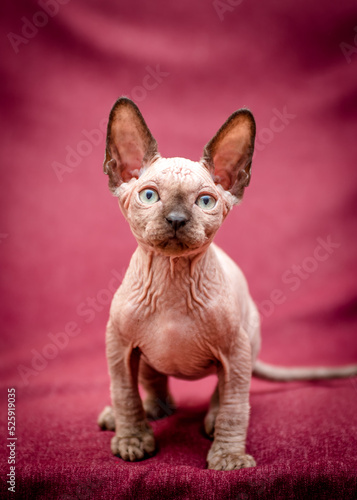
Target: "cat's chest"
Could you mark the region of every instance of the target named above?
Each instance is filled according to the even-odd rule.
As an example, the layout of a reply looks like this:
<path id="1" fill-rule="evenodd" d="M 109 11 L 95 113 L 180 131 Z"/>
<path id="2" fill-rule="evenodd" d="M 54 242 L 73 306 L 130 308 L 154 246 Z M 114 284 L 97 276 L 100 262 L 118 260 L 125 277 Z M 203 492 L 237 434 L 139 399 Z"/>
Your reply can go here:
<path id="1" fill-rule="evenodd" d="M 138 347 L 148 363 L 162 373 L 187 378 L 198 378 L 206 375 L 214 368 L 215 358 L 212 346 L 225 346 L 230 332 L 236 334 L 238 330 L 239 314 L 231 283 L 214 253 L 209 251 L 196 261 L 184 259 L 171 262 L 167 259 L 140 261 L 134 257 L 121 287 L 116 295 L 112 309 L 112 317 L 116 324 L 125 343 Z"/>
<path id="2" fill-rule="evenodd" d="M 215 371 L 215 356 L 211 345 L 222 344 L 229 327 L 231 312 L 234 308 L 225 289 L 224 298 L 218 289 L 218 285 L 212 277 L 209 283 L 204 283 L 199 280 L 193 281 L 188 278 L 181 281 L 168 281 L 155 284 L 154 277 L 151 284 L 147 289 L 140 287 L 128 294 L 124 291 L 122 295 L 121 310 L 125 315 L 122 330 L 128 342 L 132 343 L 139 348 L 145 360 L 157 370 L 163 373 L 181 378 L 194 379 L 201 378 Z M 233 323 L 237 322 L 238 315 L 234 314 Z M 231 329 L 237 330 L 235 323 Z M 221 336 L 222 342 L 218 341 Z"/>
<path id="3" fill-rule="evenodd" d="M 153 367 L 160 372 L 165 374 L 182 378 L 193 379 L 205 376 L 214 369 L 215 365 L 213 353 L 210 348 L 210 343 L 203 324 L 191 321 L 189 316 L 178 319 L 173 315 L 150 323 L 150 329 L 138 338 L 137 346 L 138 346 L 144 359 Z"/>

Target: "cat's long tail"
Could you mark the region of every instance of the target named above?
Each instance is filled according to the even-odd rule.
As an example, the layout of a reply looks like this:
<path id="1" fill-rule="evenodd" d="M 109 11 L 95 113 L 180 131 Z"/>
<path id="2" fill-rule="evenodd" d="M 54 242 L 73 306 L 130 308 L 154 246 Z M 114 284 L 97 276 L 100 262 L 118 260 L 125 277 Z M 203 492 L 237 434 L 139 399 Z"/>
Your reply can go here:
<path id="1" fill-rule="evenodd" d="M 343 378 L 357 376 L 357 365 L 350 365 L 335 367 L 282 367 L 271 365 L 260 360 L 256 360 L 253 371 L 253 375 L 259 378 L 275 381 L 286 382 L 300 380 L 314 380 L 338 378 Z"/>

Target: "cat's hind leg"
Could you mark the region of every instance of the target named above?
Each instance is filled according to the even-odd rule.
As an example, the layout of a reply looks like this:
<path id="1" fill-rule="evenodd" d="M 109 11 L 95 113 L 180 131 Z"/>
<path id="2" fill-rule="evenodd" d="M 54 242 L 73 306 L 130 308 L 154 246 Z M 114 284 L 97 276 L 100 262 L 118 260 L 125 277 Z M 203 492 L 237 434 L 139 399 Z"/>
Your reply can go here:
<path id="1" fill-rule="evenodd" d="M 213 439 L 214 435 L 215 423 L 216 419 L 219 409 L 219 396 L 218 383 L 211 397 L 209 409 L 205 417 L 204 422 L 204 428 L 205 432 L 208 437 Z"/>
<path id="2" fill-rule="evenodd" d="M 173 398 L 169 391 L 168 382 L 168 376 L 157 371 L 148 364 L 141 358 L 139 369 L 139 382 L 146 392 L 147 396 L 143 403 L 144 409 L 148 418 L 152 420 L 160 419 L 172 415 L 176 408 Z"/>

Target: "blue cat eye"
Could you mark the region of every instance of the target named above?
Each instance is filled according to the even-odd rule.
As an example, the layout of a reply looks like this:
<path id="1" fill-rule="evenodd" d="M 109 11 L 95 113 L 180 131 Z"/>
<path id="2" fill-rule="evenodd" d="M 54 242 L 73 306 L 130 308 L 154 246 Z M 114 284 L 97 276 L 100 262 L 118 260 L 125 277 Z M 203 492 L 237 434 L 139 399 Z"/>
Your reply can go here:
<path id="1" fill-rule="evenodd" d="M 159 200 L 159 196 L 157 192 L 153 189 L 143 189 L 139 194 L 139 198 L 144 204 L 151 205 L 155 203 Z"/>
<path id="2" fill-rule="evenodd" d="M 202 195 L 197 198 L 196 203 L 201 209 L 205 210 L 209 210 L 213 209 L 216 205 L 216 200 L 213 196 L 206 194 L 204 195 Z"/>

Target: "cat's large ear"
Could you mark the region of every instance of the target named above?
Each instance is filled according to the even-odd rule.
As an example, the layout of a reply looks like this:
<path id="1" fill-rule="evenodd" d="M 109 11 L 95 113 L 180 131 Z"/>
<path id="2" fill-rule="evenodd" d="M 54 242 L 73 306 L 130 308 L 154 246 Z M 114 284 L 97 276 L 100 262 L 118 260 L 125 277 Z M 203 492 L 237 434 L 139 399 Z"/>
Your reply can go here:
<path id="1" fill-rule="evenodd" d="M 231 115 L 216 134 L 204 148 L 202 161 L 211 173 L 216 184 L 221 184 L 223 188 L 232 194 L 237 202 L 242 198 L 245 187 L 250 183 L 252 157 L 254 149 L 255 132 L 256 130 L 254 117 L 248 109 L 240 109 Z"/>
<path id="2" fill-rule="evenodd" d="M 115 103 L 110 113 L 107 130 L 106 149 L 103 167 L 104 171 L 109 177 L 109 188 L 114 192 L 117 187 L 124 182 L 128 182 L 131 178 L 138 178 L 143 167 L 151 161 L 154 157 L 158 155 L 157 144 L 146 124 L 138 108 L 134 102 L 125 97 L 121 97 Z"/>

